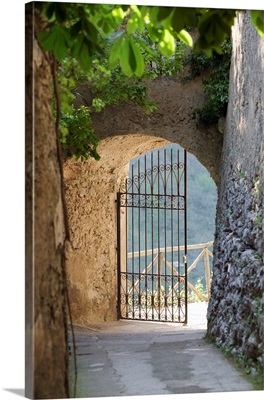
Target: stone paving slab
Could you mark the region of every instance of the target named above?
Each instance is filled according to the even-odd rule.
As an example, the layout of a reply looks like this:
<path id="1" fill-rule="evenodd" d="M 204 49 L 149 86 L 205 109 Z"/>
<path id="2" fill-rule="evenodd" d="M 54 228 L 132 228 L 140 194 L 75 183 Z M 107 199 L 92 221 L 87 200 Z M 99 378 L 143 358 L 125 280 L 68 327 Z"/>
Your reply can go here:
<path id="1" fill-rule="evenodd" d="M 126 320 L 99 324 L 88 327 L 75 326 L 78 374 L 77 389 L 77 397 L 85 398 L 127 396 L 157 395 L 249 391 L 253 390 L 252 386 L 233 365 L 214 345 L 207 342 L 204 337 L 206 330 L 206 304 L 197 303 L 189 307 L 189 324 L 185 326 L 183 324 L 130 321 Z M 71 354 L 70 359 L 70 376 L 73 376 L 73 358 Z"/>

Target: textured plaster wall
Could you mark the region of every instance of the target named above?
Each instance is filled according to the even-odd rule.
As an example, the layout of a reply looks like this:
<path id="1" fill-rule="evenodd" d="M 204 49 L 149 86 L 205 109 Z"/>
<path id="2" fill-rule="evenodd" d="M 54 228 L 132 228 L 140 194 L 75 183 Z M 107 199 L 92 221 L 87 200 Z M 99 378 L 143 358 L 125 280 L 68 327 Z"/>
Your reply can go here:
<path id="1" fill-rule="evenodd" d="M 101 140 L 112 136 L 141 134 L 158 137 L 162 137 L 170 142 L 175 142 L 179 144 L 189 152 L 195 155 L 200 162 L 206 167 L 217 185 L 219 182 L 219 176 L 223 136 L 215 127 L 205 128 L 198 128 L 197 121 L 193 116 L 194 110 L 203 106 L 205 99 L 201 77 L 183 84 L 180 77 L 172 78 L 161 77 L 147 83 L 150 98 L 151 97 L 159 105 L 159 109 L 147 116 L 145 112 L 141 107 L 133 103 L 119 106 L 109 106 L 102 113 L 93 113 L 93 125 L 96 133 Z M 85 100 L 83 104 L 91 103 L 91 96 L 85 85 L 77 91 L 82 94 Z"/>
<path id="2" fill-rule="evenodd" d="M 247 359 L 253 359 L 258 363 L 263 363 L 263 356 L 264 318 L 263 314 L 264 298 L 263 236 L 264 148 L 264 39 L 259 36 L 251 25 L 249 14 L 240 13 L 233 30 L 233 55 L 230 76 L 230 84 L 229 103 L 223 149 L 221 177 L 216 224 L 216 237 L 214 253 L 214 269 L 211 299 L 208 311 L 208 330 L 218 344 L 226 348 L 231 347 L 233 354 L 242 354 Z"/>
<path id="3" fill-rule="evenodd" d="M 84 324 L 94 323 L 98 321 L 117 319 L 117 259 L 116 248 L 117 244 L 116 219 L 116 194 L 127 174 L 128 166 L 130 160 L 149 150 L 167 145 L 167 141 L 158 138 L 141 135 L 130 135 L 109 138 L 102 140 L 99 146 L 101 161 L 89 160 L 83 163 L 72 161 L 67 161 L 64 171 L 64 178 L 66 193 L 66 198 L 69 211 L 69 220 L 71 232 L 71 243 L 66 250 L 69 289 L 73 318 L 75 323 Z"/>

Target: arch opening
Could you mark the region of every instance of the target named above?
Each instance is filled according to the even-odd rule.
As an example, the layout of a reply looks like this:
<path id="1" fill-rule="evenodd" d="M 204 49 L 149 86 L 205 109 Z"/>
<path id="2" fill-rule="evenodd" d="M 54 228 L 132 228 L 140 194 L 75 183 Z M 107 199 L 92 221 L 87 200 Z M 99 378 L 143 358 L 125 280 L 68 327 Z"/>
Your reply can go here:
<path id="1" fill-rule="evenodd" d="M 101 161 L 89 160 L 81 163 L 69 159 L 65 166 L 64 177 L 72 240 L 72 244 L 67 246 L 66 253 L 69 289 L 72 306 L 72 312 L 75 323 L 86 324 L 117 319 L 117 242 L 116 195 L 129 172 L 129 166 L 138 157 L 145 153 L 167 146 L 177 146 L 164 138 L 136 134 L 123 136 L 110 137 L 102 140 L 99 146 Z M 188 206 L 192 211 L 198 204 L 200 208 L 204 197 L 208 199 L 208 192 L 211 184 L 215 192 L 212 198 L 216 203 L 216 188 L 206 169 L 197 160 L 195 156 L 188 154 L 188 180 L 192 182 L 191 195 L 189 194 Z M 200 210 L 196 219 L 203 220 L 205 215 L 212 219 L 210 232 L 207 236 L 201 229 L 199 234 L 195 234 L 190 227 L 195 222 L 193 217 L 188 217 L 188 229 L 189 243 L 192 244 L 199 239 L 200 243 L 211 240 L 214 228 L 215 203 L 211 214 Z M 199 290 L 207 285 L 203 277 L 197 276 L 192 272 L 192 283 L 194 287 L 200 284 Z M 207 191 L 205 195 L 196 190 L 205 183 Z M 195 173 L 199 164 L 200 178 L 195 182 Z M 203 267 L 197 265 L 196 270 L 199 275 Z M 195 255 L 188 261 L 189 265 L 195 260 Z M 196 165 L 190 169 L 190 162 Z M 191 198 L 195 198 L 195 207 Z M 196 225 L 200 223 L 196 220 Z"/>

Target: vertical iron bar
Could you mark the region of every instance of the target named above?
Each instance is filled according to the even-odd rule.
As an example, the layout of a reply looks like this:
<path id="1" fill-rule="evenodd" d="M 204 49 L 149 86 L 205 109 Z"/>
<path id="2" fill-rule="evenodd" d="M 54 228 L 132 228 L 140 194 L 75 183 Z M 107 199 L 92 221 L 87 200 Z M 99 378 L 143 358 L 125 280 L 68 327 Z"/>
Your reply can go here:
<path id="1" fill-rule="evenodd" d="M 148 237 L 147 226 L 148 226 L 147 223 L 147 172 L 146 157 L 146 153 L 144 158 L 145 162 L 144 168 L 145 178 L 145 218 L 145 272 L 145 292 L 146 310 L 146 314 L 145 316 L 146 320 L 148 316 L 147 313 L 147 272 L 147 249 L 147 244 L 148 240 L 147 235 Z"/>
<path id="2" fill-rule="evenodd" d="M 129 230 L 128 223 L 129 225 L 128 216 L 129 211 L 128 204 L 127 181 L 126 182 L 126 195 L 125 193 L 126 199 L 126 206 L 125 210 L 126 216 L 125 215 L 126 221 L 126 255 L 125 274 L 125 302 L 126 318 L 128 318 L 129 307 L 128 300 L 128 253 L 129 247 L 128 243 L 129 239 Z"/>
<path id="3" fill-rule="evenodd" d="M 174 254 L 173 250 L 174 242 L 174 222 L 173 215 L 174 211 L 172 206 L 171 211 L 171 249 L 172 259 L 171 261 L 172 265 L 171 276 L 172 281 L 171 285 L 172 293 L 171 295 L 172 299 L 172 312 L 171 310 L 172 317 L 172 321 L 174 321 L 174 280 L 173 275 L 174 275 L 173 271 L 174 267 L 173 265 L 174 261 Z M 173 149 L 171 148 L 171 158 L 170 162 L 171 166 L 170 165 L 171 173 L 171 195 L 173 196 L 174 191 L 173 184 Z"/>
<path id="4" fill-rule="evenodd" d="M 185 322 L 187 325 L 188 321 L 188 312 L 187 293 L 187 289 L 188 291 L 187 284 L 187 247 L 188 243 L 187 232 L 187 152 L 184 148 L 184 206 L 185 204 L 184 211 L 184 236 L 185 256 Z"/>
<path id="5" fill-rule="evenodd" d="M 116 199 L 117 207 L 117 264 L 118 268 L 117 279 L 117 314 L 119 320 L 121 317 L 121 246 L 120 239 L 121 241 L 120 228 L 120 214 L 121 210 L 120 203 L 120 193 L 117 193 L 117 201 Z"/>
<path id="6" fill-rule="evenodd" d="M 161 266 L 160 247 L 160 151 L 158 151 L 158 192 L 158 211 L 157 209 L 158 215 L 158 254 L 159 252 L 158 265 L 157 284 L 157 291 L 158 309 L 158 318 L 160 321 L 161 305 L 161 275 L 160 277 L 161 271 Z"/>
<path id="7" fill-rule="evenodd" d="M 135 292 L 134 285 L 134 245 L 134 180 L 133 182 L 134 176 L 134 166 L 132 163 L 132 316 L 133 320 L 135 316 L 134 309 L 134 290 Z"/>
<path id="8" fill-rule="evenodd" d="M 151 282 L 152 280 L 151 285 L 152 288 L 151 293 L 151 298 L 152 316 L 152 321 L 154 318 L 154 299 L 153 295 L 154 283 L 153 281 L 154 277 L 153 273 L 154 267 L 154 265 L 152 265 Z M 153 220 L 154 216 L 153 215 L 154 211 L 153 207 L 153 203 L 152 202 L 151 207 L 152 213 L 151 211 L 152 222 L 151 227 L 152 227 L 151 231 L 152 239 L 152 260 L 153 262 L 154 254 L 153 252 L 154 248 L 154 243 L 153 230 L 154 232 Z M 153 199 L 154 189 L 153 184 L 154 186 L 153 173 L 153 151 L 151 154 L 151 173 L 152 171 L 151 180 L 151 187 L 152 201 Z"/>
<path id="9" fill-rule="evenodd" d="M 180 277 L 181 273 L 180 262 L 181 262 L 180 257 L 180 213 L 179 206 L 180 186 L 180 170 L 179 172 L 180 167 L 180 163 L 179 150 L 177 152 L 178 175 L 177 184 L 177 190 L 178 202 L 177 213 L 178 237 L 178 273 L 179 287 L 178 306 L 178 321 L 180 322 L 181 317 L 180 310 L 181 290 L 181 281 Z"/>
<path id="10" fill-rule="evenodd" d="M 140 275 L 141 271 L 140 264 L 141 257 L 140 255 L 141 245 L 140 247 L 141 238 L 140 213 L 141 209 L 140 198 L 141 194 L 140 185 L 140 158 L 138 161 L 138 179 L 139 191 L 138 189 L 139 195 L 139 199 L 138 218 L 138 247 L 139 255 L 138 260 L 139 278 L 138 293 L 139 291 L 138 298 L 139 316 L 140 320 L 141 318 L 141 297 L 140 293 L 141 293 L 140 289 L 141 283 Z"/>
<path id="11" fill-rule="evenodd" d="M 164 183 L 165 181 L 164 188 L 165 203 L 164 212 L 164 239 L 165 255 L 165 259 L 167 262 L 167 225 L 166 221 L 167 213 L 167 198 L 166 177 L 167 179 L 166 170 L 166 155 L 167 151 L 168 150 L 164 149 Z M 165 321 L 167 321 L 167 265 L 165 261 L 165 267 L 164 286 L 164 299 L 165 317 Z"/>
<path id="12" fill-rule="evenodd" d="M 158 255 L 158 266 L 157 283 L 157 290 L 158 308 L 158 319 L 160 322 L 161 318 L 161 282 L 162 264 L 162 252 L 159 252 Z"/>

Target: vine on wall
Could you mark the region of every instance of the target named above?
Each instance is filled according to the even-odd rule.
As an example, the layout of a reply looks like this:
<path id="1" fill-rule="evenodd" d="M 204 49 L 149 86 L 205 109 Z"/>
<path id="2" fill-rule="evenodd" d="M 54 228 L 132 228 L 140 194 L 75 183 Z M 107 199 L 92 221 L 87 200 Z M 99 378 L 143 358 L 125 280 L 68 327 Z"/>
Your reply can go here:
<path id="1" fill-rule="evenodd" d="M 230 38 L 225 40 L 221 46 L 222 53 L 220 54 L 214 52 L 211 58 L 202 53 L 192 53 L 185 58 L 184 63 L 185 66 L 189 65 L 189 73 L 183 80 L 183 82 L 194 79 L 204 73 L 207 75 L 203 78 L 203 86 L 206 97 L 206 101 L 204 107 L 199 109 L 194 110 L 194 116 L 200 125 L 209 126 L 217 122 L 220 117 L 225 117 L 227 109 L 229 84 L 229 75 L 231 60 L 232 45 L 231 44 Z"/>

